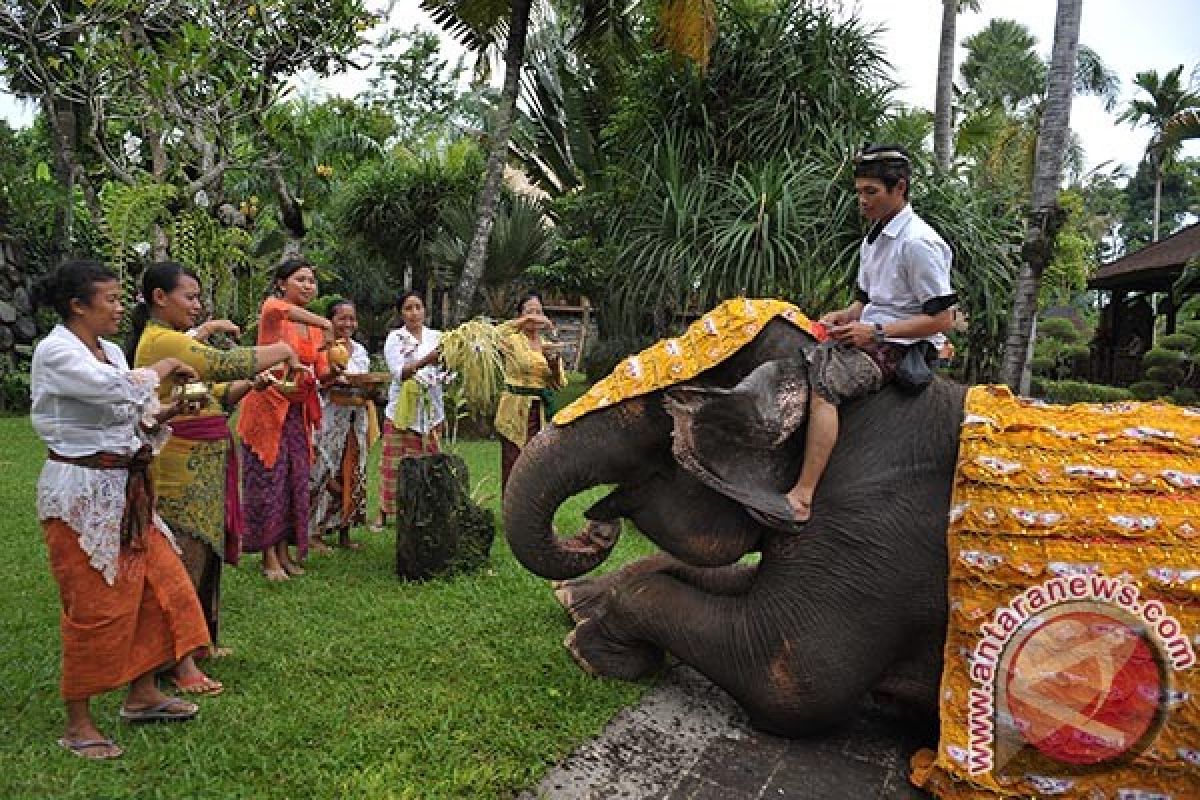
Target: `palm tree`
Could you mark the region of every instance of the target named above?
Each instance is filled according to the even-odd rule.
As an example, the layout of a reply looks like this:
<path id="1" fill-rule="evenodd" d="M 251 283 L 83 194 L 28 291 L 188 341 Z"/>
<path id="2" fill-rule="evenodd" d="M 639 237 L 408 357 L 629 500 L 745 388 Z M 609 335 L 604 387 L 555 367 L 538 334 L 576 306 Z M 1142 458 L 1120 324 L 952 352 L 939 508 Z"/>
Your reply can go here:
<path id="1" fill-rule="evenodd" d="M 421 5 L 443 27 L 456 34 L 465 45 L 478 51 L 484 50 L 502 37 L 505 43 L 505 76 L 497 108 L 494 128 L 490 136 L 489 153 L 484 181 L 478 197 L 476 226 L 456 291 L 451 313 L 452 321 L 462 320 L 468 313 L 482 277 L 489 240 L 500 196 L 501 184 L 520 85 L 520 79 L 529 25 L 534 6 L 533 0 L 511 0 L 507 3 L 490 0 L 422 0 Z M 715 35 L 715 0 L 669 0 L 662 5 L 659 20 L 659 35 L 664 47 L 703 66 Z M 589 0 L 579 4 L 581 33 L 594 32 L 600 37 L 625 26 L 616 24 L 612 4 L 603 0 Z M 576 47 L 587 43 L 577 36 Z"/>
<path id="2" fill-rule="evenodd" d="M 954 58 L 956 44 L 956 16 L 964 10 L 979 11 L 979 0 L 943 0 L 943 14 L 940 37 L 934 120 L 934 142 L 935 162 L 942 171 L 949 171 L 953 158 L 952 130 L 953 126 L 952 113 Z"/>
<path id="3" fill-rule="evenodd" d="M 1024 390 L 1028 380 L 1027 370 L 1041 276 L 1050 260 L 1056 230 L 1062 222 L 1057 200 L 1069 130 L 1070 113 L 1078 59 L 1082 0 L 1058 0 L 1053 46 L 1038 137 L 1030 211 L 1023 248 L 1023 264 L 1018 274 L 1006 340 L 1002 379 L 1015 391 Z"/>
<path id="4" fill-rule="evenodd" d="M 1189 109 L 1200 106 L 1200 95 L 1182 85 L 1181 74 L 1184 66 L 1180 64 L 1160 78 L 1156 70 L 1147 70 L 1136 74 L 1133 84 L 1147 95 L 1148 99 L 1136 96 L 1119 118 L 1122 122 L 1128 122 L 1135 127 L 1144 123 L 1151 127 L 1154 133 L 1145 155 L 1155 171 L 1155 192 L 1152 222 L 1152 241 L 1159 241 L 1163 168 L 1178 152 L 1181 143 L 1164 138 L 1163 134 L 1171 118 Z"/>

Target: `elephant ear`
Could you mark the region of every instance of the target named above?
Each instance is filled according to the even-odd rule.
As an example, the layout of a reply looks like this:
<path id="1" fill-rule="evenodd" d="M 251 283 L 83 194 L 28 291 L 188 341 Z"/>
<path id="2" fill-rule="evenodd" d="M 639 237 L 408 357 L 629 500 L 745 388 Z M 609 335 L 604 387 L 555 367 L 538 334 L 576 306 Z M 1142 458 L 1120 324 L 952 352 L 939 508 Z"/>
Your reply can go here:
<path id="1" fill-rule="evenodd" d="M 667 390 L 664 404 L 673 421 L 673 455 L 680 465 L 704 484 L 742 504 L 758 518 L 790 519 L 791 512 L 784 495 L 798 475 L 803 453 L 803 437 L 793 436 L 806 420 L 808 404 L 807 363 L 802 359 L 791 358 L 763 362 L 732 389 L 685 383 Z"/>

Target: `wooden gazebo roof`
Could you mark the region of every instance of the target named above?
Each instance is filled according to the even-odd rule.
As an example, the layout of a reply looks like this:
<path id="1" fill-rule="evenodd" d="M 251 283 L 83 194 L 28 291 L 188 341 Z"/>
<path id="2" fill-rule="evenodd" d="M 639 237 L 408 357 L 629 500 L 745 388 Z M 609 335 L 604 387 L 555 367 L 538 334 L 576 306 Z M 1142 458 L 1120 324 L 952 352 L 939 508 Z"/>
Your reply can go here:
<path id="1" fill-rule="evenodd" d="M 1093 289 L 1165 292 L 1169 291 L 1187 263 L 1200 255 L 1200 223 L 1196 223 L 1181 230 L 1162 240 L 1102 266 L 1088 283 L 1088 288 Z"/>

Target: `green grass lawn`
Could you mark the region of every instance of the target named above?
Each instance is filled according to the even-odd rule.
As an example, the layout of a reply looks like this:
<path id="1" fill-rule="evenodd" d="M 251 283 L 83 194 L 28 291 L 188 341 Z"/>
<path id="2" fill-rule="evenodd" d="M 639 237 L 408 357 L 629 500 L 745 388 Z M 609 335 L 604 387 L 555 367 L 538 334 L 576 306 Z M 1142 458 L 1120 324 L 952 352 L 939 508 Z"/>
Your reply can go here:
<path id="1" fill-rule="evenodd" d="M 26 417 L 0 419 L 0 506 L 2 510 L 0 588 L 0 798 L 484 798 L 507 797 L 536 783 L 547 767 L 600 729 L 617 710 L 636 701 L 646 686 L 588 678 L 560 647 L 569 624 L 543 581 L 520 567 L 499 535 L 489 565 L 478 574 L 425 584 L 405 584 L 393 577 L 394 535 L 355 531 L 366 550 L 310 557 L 306 577 L 271 585 L 258 574 L 258 556 L 246 556 L 239 569 L 225 568 L 222 643 L 235 649 L 234 655 L 207 666 L 228 687 L 222 696 L 201 699 L 201 715 L 186 724 L 133 727 L 117 722 L 120 693 L 108 694 L 92 704 L 99 726 L 126 749 L 123 759 L 91 764 L 55 746 L 65 718 L 57 689 L 59 673 L 58 600 L 36 516 L 34 488 L 44 453 Z M 458 446 L 476 480 L 498 485 L 499 456 L 496 442 L 465 442 Z M 610 564 L 615 565 L 652 550 L 643 537 L 627 532 Z M 598 490 L 565 506 L 557 523 L 572 529 Z"/>

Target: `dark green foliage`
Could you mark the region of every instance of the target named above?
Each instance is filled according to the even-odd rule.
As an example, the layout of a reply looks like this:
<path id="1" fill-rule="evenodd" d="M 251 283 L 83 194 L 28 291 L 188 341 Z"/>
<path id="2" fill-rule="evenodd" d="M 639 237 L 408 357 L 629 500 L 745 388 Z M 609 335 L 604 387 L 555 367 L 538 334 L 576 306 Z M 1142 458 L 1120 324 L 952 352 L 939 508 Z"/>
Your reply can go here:
<path id="1" fill-rule="evenodd" d="M 487 562 L 494 535 L 492 512 L 479 506 L 470 495 L 469 475 L 465 462 L 458 455 L 443 453 L 423 457 L 403 459 L 400 464 L 397 492 L 398 506 L 401 510 L 397 516 L 396 572 L 399 577 L 409 580 L 425 580 L 476 570 Z"/>
<path id="2" fill-rule="evenodd" d="M 616 336 L 602 338 L 594 341 L 589 345 L 584 355 L 581 366 L 589 382 L 596 382 L 611 373 L 618 363 L 627 356 L 639 352 L 652 344 L 656 340 L 647 336 Z"/>
<path id="3" fill-rule="evenodd" d="M 1033 358 L 1031 362 L 1031 368 L 1035 374 L 1047 376 L 1055 374 L 1058 363 L 1054 357 L 1043 355 L 1038 355 Z"/>
<path id="4" fill-rule="evenodd" d="M 1184 406 L 1195 406 L 1200 405 L 1200 393 L 1196 389 L 1184 387 L 1185 388 L 1178 388 L 1171 392 L 1168 397 L 1173 404 Z"/>
<path id="5" fill-rule="evenodd" d="M 431 154 L 418 158 L 399 153 L 388 160 L 369 164 L 359 169 L 344 185 L 331 210 L 334 230 L 354 242 L 381 274 L 381 285 L 377 289 L 388 295 L 405 285 L 405 272 L 411 270 L 413 286 L 424 288 L 430 280 L 432 268 L 427 251 L 428 245 L 440 230 L 442 217 L 448 207 L 469 201 L 479 186 L 483 170 L 483 156 L 476 147 L 464 140 L 448 148 L 444 154 Z"/>
<path id="6" fill-rule="evenodd" d="M 1032 389 L 1033 395 L 1054 403 L 1067 404 L 1082 402 L 1092 402 L 1099 403 L 1116 402 L 1133 399 L 1133 395 L 1130 390 L 1123 388 L 1071 380 L 1058 381 L 1034 378 Z"/>
<path id="7" fill-rule="evenodd" d="M 1199 340 L 1194 335 L 1183 332 L 1159 336 L 1156 340 L 1157 347 L 1178 351 L 1194 351 Z"/>
<path id="8" fill-rule="evenodd" d="M 1177 329 L 1179 333 L 1187 334 L 1200 342 L 1200 320 L 1190 320 L 1179 325 Z"/>
<path id="9" fill-rule="evenodd" d="M 1060 380 L 1065 380 L 1073 374 L 1078 364 L 1089 356 L 1091 348 L 1084 342 L 1085 334 L 1080 331 L 1071 320 L 1063 317 L 1052 317 L 1038 321 L 1034 355 L 1031 366 L 1035 375 L 1045 378 Z"/>
<path id="10" fill-rule="evenodd" d="M 1076 327 L 1069 319 L 1062 317 L 1054 317 L 1039 321 L 1038 328 L 1038 335 L 1054 338 L 1064 343 L 1074 343 L 1080 340 L 1081 335 Z"/>
<path id="11" fill-rule="evenodd" d="M 1186 360 L 1186 356 L 1177 350 L 1154 347 L 1142 355 L 1142 363 L 1145 368 L 1178 366 Z"/>
<path id="12" fill-rule="evenodd" d="M 1176 386 L 1182 383 L 1186 380 L 1187 372 L 1180 365 L 1165 365 L 1163 366 L 1153 366 L 1145 369 L 1145 376 L 1148 380 L 1170 385 Z"/>
<path id="13" fill-rule="evenodd" d="M 1129 387 L 1132 394 L 1139 400 L 1147 401 L 1159 398 L 1167 394 L 1171 387 L 1164 383 L 1151 380 L 1145 380 L 1134 383 Z"/>
<path id="14" fill-rule="evenodd" d="M 30 395 L 31 383 L 30 385 L 29 359 L 26 357 L 18 360 L 10 369 L 8 358 L 0 362 L 0 412 L 23 412 L 29 409 L 31 400 Z"/>
<path id="15" fill-rule="evenodd" d="M 1063 350 L 1063 355 L 1069 360 L 1078 360 L 1086 358 L 1090 355 L 1090 348 L 1087 344 L 1079 343 L 1066 346 Z"/>

